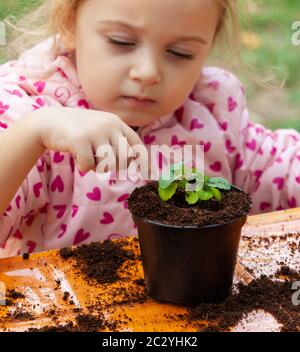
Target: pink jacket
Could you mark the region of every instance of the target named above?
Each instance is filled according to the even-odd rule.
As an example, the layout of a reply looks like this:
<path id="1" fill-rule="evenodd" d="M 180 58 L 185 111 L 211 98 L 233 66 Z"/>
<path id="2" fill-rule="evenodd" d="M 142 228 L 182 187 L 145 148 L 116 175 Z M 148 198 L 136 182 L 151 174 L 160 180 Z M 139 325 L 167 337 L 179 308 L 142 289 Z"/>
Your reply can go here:
<path id="1" fill-rule="evenodd" d="M 204 69 L 190 95 L 178 110 L 155 121 L 151 124 L 137 130 L 146 145 L 157 144 L 179 145 L 188 144 L 203 144 L 205 151 L 205 170 L 208 174 L 223 177 L 250 194 L 253 200 L 252 213 L 265 212 L 297 206 L 300 202 L 300 135 L 294 130 L 278 130 L 274 132 L 250 121 L 243 86 L 235 76 L 221 69 L 209 67 Z M 127 196 L 142 182 L 100 180 L 98 174 L 92 171 L 82 175 L 78 170 L 71 154 L 47 151 L 40 158 L 28 175 L 14 197 L 4 215 L 0 219 L 0 257 L 8 256 L 86 243 L 129 235 L 136 235 L 136 230 L 127 207 Z M 92 108 L 82 90 L 76 73 L 76 69 L 60 43 L 56 49 L 51 49 L 52 37 L 44 42 L 25 52 L 19 59 L 0 66 L 0 129 L 1 133 L 27 112 L 47 106 L 66 106 L 87 109 Z"/>

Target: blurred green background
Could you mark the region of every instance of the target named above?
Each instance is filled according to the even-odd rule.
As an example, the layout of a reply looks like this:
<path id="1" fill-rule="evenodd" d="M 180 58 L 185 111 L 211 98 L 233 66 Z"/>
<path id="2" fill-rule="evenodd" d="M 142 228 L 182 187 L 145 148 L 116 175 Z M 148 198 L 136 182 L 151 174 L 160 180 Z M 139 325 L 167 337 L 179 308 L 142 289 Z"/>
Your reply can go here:
<path id="1" fill-rule="evenodd" d="M 300 46 L 293 46 L 291 39 L 293 33 L 291 24 L 295 21 L 300 21 L 300 0 L 246 0 L 248 9 L 247 13 L 243 21 L 243 60 L 252 67 L 257 69 L 256 74 L 263 79 L 268 78 L 268 72 L 274 72 L 279 79 L 285 78 L 285 85 L 281 88 L 263 88 L 256 83 L 252 76 L 244 73 L 241 74 L 241 79 L 246 86 L 249 106 L 251 112 L 252 120 L 263 124 L 271 129 L 282 128 L 294 128 L 300 131 Z M 8 15 L 20 16 L 41 2 L 41 0 L 0 0 L 0 21 Z M 3 61 L 3 51 L 6 47 L 2 47 L 0 51 L 0 62 Z"/>

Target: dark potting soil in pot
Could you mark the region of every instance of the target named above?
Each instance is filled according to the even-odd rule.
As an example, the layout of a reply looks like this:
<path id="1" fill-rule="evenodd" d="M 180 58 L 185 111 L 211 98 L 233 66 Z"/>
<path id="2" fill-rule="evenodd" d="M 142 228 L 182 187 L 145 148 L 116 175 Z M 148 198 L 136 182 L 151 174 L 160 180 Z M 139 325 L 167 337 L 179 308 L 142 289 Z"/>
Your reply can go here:
<path id="1" fill-rule="evenodd" d="M 129 198 L 128 201 L 130 211 L 136 216 L 150 220 L 158 221 L 165 224 L 172 225 L 185 226 L 189 225 L 204 226 L 216 224 L 225 224 L 248 213 L 251 207 L 251 199 L 249 195 L 233 188 L 228 191 L 221 191 L 222 197 L 220 202 L 215 200 L 203 201 L 191 206 L 185 200 L 185 194 L 183 190 L 179 190 L 169 201 L 165 202 L 161 200 L 158 194 L 158 182 L 152 181 L 144 186 L 135 189 Z"/>

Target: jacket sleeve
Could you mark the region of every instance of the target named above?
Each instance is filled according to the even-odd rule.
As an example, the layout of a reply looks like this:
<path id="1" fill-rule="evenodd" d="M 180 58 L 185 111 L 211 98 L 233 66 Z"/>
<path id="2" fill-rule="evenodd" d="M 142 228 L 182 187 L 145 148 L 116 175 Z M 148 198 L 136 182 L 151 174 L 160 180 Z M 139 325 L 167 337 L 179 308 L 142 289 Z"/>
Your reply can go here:
<path id="1" fill-rule="evenodd" d="M 262 212 L 266 212 L 300 206 L 300 136 L 298 132 L 292 129 L 281 129 L 272 131 L 259 124 L 253 123 L 249 117 L 244 87 L 234 75 L 221 69 L 209 68 L 206 72 L 198 90 L 199 94 L 198 98 L 213 110 L 213 114 L 219 125 L 223 137 L 224 149 L 232 174 L 233 184 L 250 194 L 253 202 L 252 214 Z"/>
<path id="2" fill-rule="evenodd" d="M 2 217 L 0 217 L 0 246 L 2 246 L 10 236 L 14 235 L 28 215 L 37 211 L 45 205 L 49 201 L 47 186 L 50 170 L 50 166 L 49 153 L 45 152 L 34 166 L 18 190 Z M 32 96 L 29 94 L 16 83 L 1 82 L 0 78 L 0 141 L 1 135 L 5 134 L 13 123 L 21 118 L 27 113 L 36 109 L 44 108 L 44 106 L 59 105 L 57 101 L 45 96 Z"/>

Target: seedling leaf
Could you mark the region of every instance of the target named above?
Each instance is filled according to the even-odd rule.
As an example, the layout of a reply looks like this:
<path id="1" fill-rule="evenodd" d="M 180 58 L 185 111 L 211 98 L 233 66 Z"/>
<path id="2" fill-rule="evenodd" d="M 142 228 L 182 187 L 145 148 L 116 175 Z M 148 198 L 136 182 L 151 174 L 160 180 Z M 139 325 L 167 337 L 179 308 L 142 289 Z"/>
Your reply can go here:
<path id="1" fill-rule="evenodd" d="M 207 186 L 214 188 L 222 189 L 225 190 L 229 190 L 231 189 L 231 185 L 226 179 L 219 177 L 212 177 L 214 178 L 210 178 L 207 183 Z"/>
<path id="2" fill-rule="evenodd" d="M 198 192 L 187 192 L 186 196 L 186 200 L 188 204 L 192 205 L 197 203 L 199 199 L 199 195 Z"/>
<path id="3" fill-rule="evenodd" d="M 214 197 L 214 193 L 210 190 L 206 191 L 204 190 L 202 190 L 198 192 L 199 196 L 199 199 L 203 201 L 209 200 Z"/>
<path id="4" fill-rule="evenodd" d="M 211 188 L 211 190 L 214 194 L 214 198 L 215 197 L 217 201 L 221 201 L 222 195 L 220 191 L 216 188 Z"/>
<path id="5" fill-rule="evenodd" d="M 164 189 L 160 187 L 158 189 L 159 195 L 161 199 L 161 200 L 166 201 L 172 198 L 172 197 L 175 193 L 178 185 L 178 183 L 173 183 L 168 186 L 168 187 Z"/>

